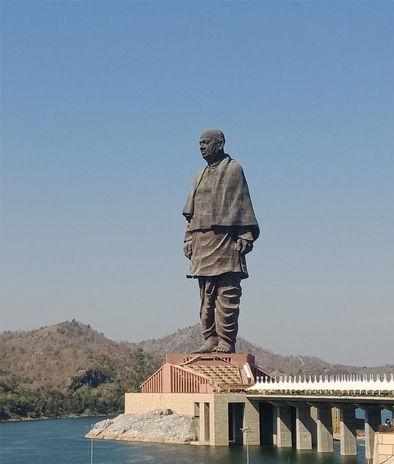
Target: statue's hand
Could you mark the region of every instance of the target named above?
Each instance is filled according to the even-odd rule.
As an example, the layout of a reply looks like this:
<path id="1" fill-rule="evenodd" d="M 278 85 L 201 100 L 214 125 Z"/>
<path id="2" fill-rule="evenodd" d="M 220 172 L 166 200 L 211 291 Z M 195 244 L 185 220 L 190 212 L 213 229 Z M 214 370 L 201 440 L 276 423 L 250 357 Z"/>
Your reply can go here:
<path id="1" fill-rule="evenodd" d="M 253 243 L 247 240 L 240 238 L 238 238 L 237 243 L 237 250 L 241 255 L 249 253 L 253 248 Z"/>
<path id="2" fill-rule="evenodd" d="M 191 259 L 192 253 L 192 241 L 190 240 L 185 242 L 184 247 L 185 248 L 183 248 L 185 256 L 189 259 Z"/>

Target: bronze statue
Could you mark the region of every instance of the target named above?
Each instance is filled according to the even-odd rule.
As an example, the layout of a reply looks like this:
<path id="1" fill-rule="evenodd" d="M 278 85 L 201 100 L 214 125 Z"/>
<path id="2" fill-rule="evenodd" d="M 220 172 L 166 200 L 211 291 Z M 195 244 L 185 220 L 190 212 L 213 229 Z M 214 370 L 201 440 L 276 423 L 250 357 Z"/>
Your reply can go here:
<path id="1" fill-rule="evenodd" d="M 239 305 L 242 291 L 240 281 L 248 277 L 245 255 L 252 250 L 254 241 L 259 237 L 259 227 L 253 209 L 246 180 L 241 166 L 224 152 L 225 138 L 221 130 L 207 130 L 200 137 L 200 151 L 207 165 L 196 177 L 183 211 L 188 223 L 184 241 L 184 252 L 186 257 L 190 259 L 190 268 L 187 277 L 198 278 L 201 301 L 200 314 L 205 342 L 196 352 L 200 353 L 234 353 L 238 327 Z"/>

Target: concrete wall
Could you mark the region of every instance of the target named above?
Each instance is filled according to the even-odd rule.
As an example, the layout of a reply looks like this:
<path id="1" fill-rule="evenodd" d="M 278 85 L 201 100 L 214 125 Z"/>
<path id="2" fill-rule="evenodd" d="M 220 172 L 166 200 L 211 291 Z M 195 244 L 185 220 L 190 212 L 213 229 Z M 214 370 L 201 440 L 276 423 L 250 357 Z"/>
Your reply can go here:
<path id="1" fill-rule="evenodd" d="M 373 460 L 373 464 L 382 464 L 388 462 L 394 461 L 394 433 L 379 433 L 379 432 L 375 434 L 375 439 Z"/>
<path id="2" fill-rule="evenodd" d="M 198 394 L 192 393 L 188 394 L 172 393 L 125 393 L 125 414 L 136 414 L 145 413 L 153 410 L 170 408 L 175 414 L 195 416 L 194 403 L 213 403 L 214 399 L 214 394 Z"/>
<path id="3" fill-rule="evenodd" d="M 181 415 L 195 416 L 198 410 L 199 422 L 199 433 L 200 441 L 215 446 L 229 446 L 229 403 L 240 403 L 245 405 L 243 417 L 236 419 L 241 422 L 243 427 L 249 427 L 252 429 L 248 436 L 249 444 L 259 444 L 260 435 L 259 424 L 259 416 L 258 403 L 246 400 L 246 395 L 242 393 L 220 393 L 212 394 L 206 393 L 199 394 L 191 393 L 187 394 L 173 393 L 126 393 L 125 398 L 125 414 L 136 414 L 145 413 L 153 410 L 169 408 L 176 414 Z M 237 434 L 241 433 L 237 428 Z"/>

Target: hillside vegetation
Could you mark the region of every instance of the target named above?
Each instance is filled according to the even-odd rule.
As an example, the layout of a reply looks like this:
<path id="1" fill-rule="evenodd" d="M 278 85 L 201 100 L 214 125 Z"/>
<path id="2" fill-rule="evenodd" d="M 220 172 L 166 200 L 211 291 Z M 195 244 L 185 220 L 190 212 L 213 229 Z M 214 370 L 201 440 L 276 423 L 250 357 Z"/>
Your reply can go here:
<path id="1" fill-rule="evenodd" d="M 160 366 L 161 359 L 145 352 L 140 348 L 135 349 L 126 343 L 117 343 L 110 340 L 90 327 L 76 321 L 71 321 L 26 332 L 6 332 L 1 334 L 0 391 L 0 419 L 54 417 L 88 414 L 113 414 L 123 412 L 125 391 L 136 392 L 142 382 Z"/>
<path id="2" fill-rule="evenodd" d="M 149 340 L 138 343 L 114 342 L 88 326 L 74 320 L 30 331 L 2 332 L 0 339 L 1 358 L 0 363 L 0 419 L 5 420 L 27 418 L 60 417 L 76 415 L 116 414 L 124 411 L 124 392 L 138 392 L 140 384 L 161 366 L 164 361 L 166 353 L 190 353 L 202 343 L 202 333 L 200 324 L 180 330 L 157 340 Z M 301 356 L 280 356 L 242 339 L 237 342 L 237 352 L 254 354 L 258 365 L 271 374 L 285 373 L 295 375 L 309 375 L 351 373 L 394 373 L 394 364 L 371 368 L 331 364 L 315 357 Z"/>

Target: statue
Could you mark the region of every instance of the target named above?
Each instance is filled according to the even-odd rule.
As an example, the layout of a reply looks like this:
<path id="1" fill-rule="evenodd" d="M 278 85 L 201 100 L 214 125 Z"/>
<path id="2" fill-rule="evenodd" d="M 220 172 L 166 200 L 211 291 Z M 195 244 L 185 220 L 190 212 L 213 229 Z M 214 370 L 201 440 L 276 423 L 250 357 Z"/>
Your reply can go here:
<path id="1" fill-rule="evenodd" d="M 184 241 L 184 254 L 190 261 L 189 278 L 198 278 L 201 299 L 200 314 L 205 342 L 196 352 L 201 353 L 235 353 L 235 346 L 238 329 L 239 308 L 241 293 L 241 280 L 248 277 L 245 255 L 252 250 L 254 241 L 259 237 L 259 227 L 253 209 L 246 180 L 241 166 L 224 152 L 225 138 L 221 130 L 207 130 L 200 137 L 200 151 L 207 165 L 196 177 L 183 211 L 188 223 Z"/>

